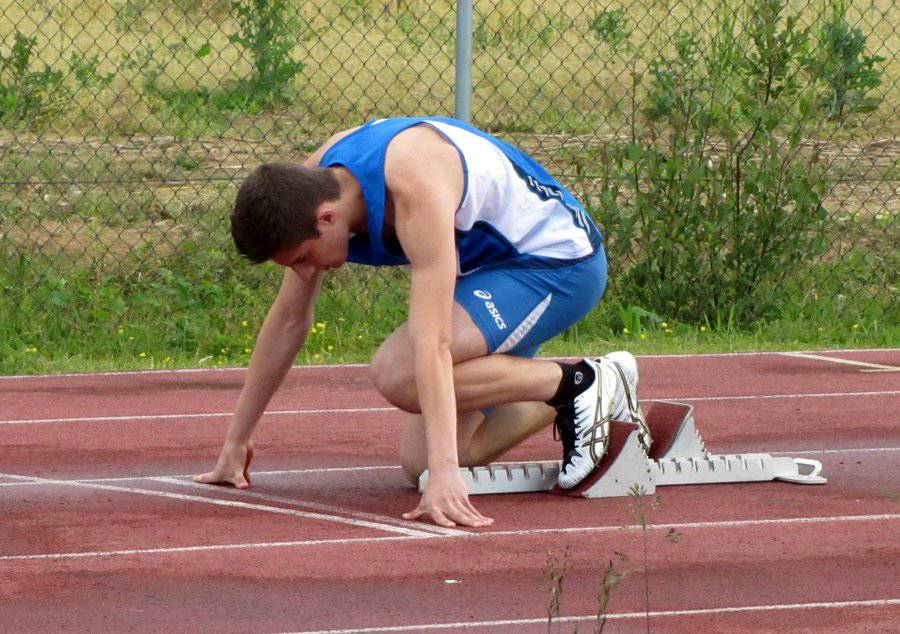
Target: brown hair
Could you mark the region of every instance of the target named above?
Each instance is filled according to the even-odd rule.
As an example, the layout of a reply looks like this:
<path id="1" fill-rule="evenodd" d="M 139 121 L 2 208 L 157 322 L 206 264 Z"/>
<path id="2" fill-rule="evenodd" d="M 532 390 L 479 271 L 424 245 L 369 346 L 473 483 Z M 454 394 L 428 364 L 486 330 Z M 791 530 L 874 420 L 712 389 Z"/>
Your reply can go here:
<path id="1" fill-rule="evenodd" d="M 287 163 L 269 163 L 260 165 L 248 176 L 239 189 L 231 216 L 231 232 L 236 248 L 241 255 L 255 263 L 265 262 L 281 251 L 295 247 L 307 239 L 319 237 L 320 233 L 317 228 L 316 210 L 322 202 L 339 199 L 341 187 L 332 172 L 326 168 L 313 168 Z"/>

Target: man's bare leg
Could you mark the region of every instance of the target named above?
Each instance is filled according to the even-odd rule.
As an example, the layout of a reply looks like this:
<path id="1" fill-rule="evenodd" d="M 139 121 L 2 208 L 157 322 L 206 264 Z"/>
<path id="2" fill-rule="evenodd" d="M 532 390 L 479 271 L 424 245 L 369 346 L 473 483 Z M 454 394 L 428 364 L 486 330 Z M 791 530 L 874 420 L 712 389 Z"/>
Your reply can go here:
<path id="1" fill-rule="evenodd" d="M 487 346 L 483 335 L 463 308 L 455 303 L 453 314 L 453 340 L 451 351 L 454 362 L 454 379 L 458 414 L 457 427 L 460 464 L 466 466 L 485 464 L 552 422 L 556 411 L 541 401 L 549 400 L 557 390 L 562 374 L 560 366 L 554 362 L 503 355 L 487 355 Z M 419 410 L 415 379 L 412 373 L 412 354 L 407 324 L 402 324 L 381 346 L 372 363 L 373 380 L 381 393 L 392 403 L 406 412 L 400 447 L 401 464 L 410 480 L 416 483 L 421 472 L 427 468 L 427 458 L 424 419 L 417 414 Z M 481 409 L 493 408 L 487 419 Z"/>
<path id="2" fill-rule="evenodd" d="M 557 410 L 542 402 L 528 401 L 503 404 L 494 407 L 491 412 L 475 430 L 471 437 L 461 462 L 465 466 L 475 466 L 484 465 L 498 458 L 507 451 L 553 423 Z"/>
<path id="3" fill-rule="evenodd" d="M 459 305 L 455 303 L 453 314 L 453 339 L 451 350 L 454 366 L 454 383 L 458 412 L 473 411 L 505 403 L 529 401 L 546 401 L 554 396 L 562 376 L 562 368 L 556 362 L 499 354 L 488 355 L 484 337 L 471 318 Z M 403 324 L 385 341 L 376 353 L 371 365 L 373 380 L 378 391 L 393 404 L 407 412 L 419 412 L 418 396 L 413 368 L 412 353 L 407 324 Z"/>
<path id="4" fill-rule="evenodd" d="M 404 422 L 400 440 L 400 462 L 406 476 L 413 485 L 417 485 L 420 474 L 428 468 L 426 437 L 424 418 L 420 414 L 404 413 Z M 464 454 L 465 448 L 469 446 L 472 437 L 485 418 L 484 414 L 479 411 L 457 413 L 457 446 L 460 454 Z"/>
<path id="5" fill-rule="evenodd" d="M 547 427 L 554 421 L 556 410 L 542 402 L 517 402 L 498 405 L 486 417 L 479 411 L 458 413 L 458 435 L 459 461 L 461 466 L 475 466 L 484 465 L 494 460 L 535 433 Z M 406 414 L 400 447 L 400 460 L 405 473 L 412 484 L 416 485 L 421 474 L 427 467 L 427 454 L 424 421 L 419 414 Z"/>

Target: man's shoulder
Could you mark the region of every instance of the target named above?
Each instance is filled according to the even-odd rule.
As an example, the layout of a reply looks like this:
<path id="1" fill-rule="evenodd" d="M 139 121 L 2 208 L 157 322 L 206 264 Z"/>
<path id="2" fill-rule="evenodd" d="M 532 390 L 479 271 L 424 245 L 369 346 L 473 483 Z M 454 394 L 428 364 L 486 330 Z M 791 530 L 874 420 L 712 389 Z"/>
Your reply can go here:
<path id="1" fill-rule="evenodd" d="M 431 148 L 439 148 L 450 145 L 446 138 L 433 126 L 426 121 L 422 121 L 401 130 L 395 134 L 389 143 L 389 148 L 396 151 L 400 149 L 410 151 L 418 147 L 422 150 L 428 150 Z"/>
<path id="2" fill-rule="evenodd" d="M 435 128 L 429 125 L 418 124 L 407 128 L 396 134 L 388 144 L 385 157 L 385 175 L 392 171 L 413 172 L 434 175 L 435 170 L 439 171 L 444 167 L 451 169 L 461 165 L 459 155 L 454 145 Z"/>

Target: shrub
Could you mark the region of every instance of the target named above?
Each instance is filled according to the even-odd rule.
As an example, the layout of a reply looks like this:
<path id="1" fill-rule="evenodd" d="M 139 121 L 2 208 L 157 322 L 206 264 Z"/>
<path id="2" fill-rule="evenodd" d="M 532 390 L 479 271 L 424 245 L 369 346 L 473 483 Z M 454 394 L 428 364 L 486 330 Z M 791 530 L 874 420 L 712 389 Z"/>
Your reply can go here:
<path id="1" fill-rule="evenodd" d="M 756 0 L 748 7 L 747 30 L 739 38 L 743 54 L 732 54 L 726 59 L 709 57 L 721 51 L 716 45 L 702 46 L 699 32 L 684 32 L 676 39 L 674 57 L 661 55 L 650 64 L 647 106 L 640 114 L 649 134 L 612 148 L 604 160 L 606 179 L 601 195 L 594 205 L 610 242 L 611 262 L 624 268 L 613 280 L 622 302 L 686 321 L 713 320 L 725 314 L 745 323 L 775 309 L 781 300 L 778 284 L 825 247 L 824 223 L 828 219 L 822 201 L 827 187 L 816 157 L 802 154 L 802 141 L 818 123 L 814 96 L 803 74 L 809 62 L 809 31 L 800 29 L 794 16 L 783 19 L 784 0 Z M 731 30 L 734 22 L 724 16 L 719 29 Z M 726 32 L 719 42 L 730 39 Z"/>
<path id="2" fill-rule="evenodd" d="M 591 29 L 594 34 L 600 41 L 612 46 L 618 46 L 627 43 L 631 33 L 624 9 L 618 9 L 616 10 L 604 10 L 599 12 L 594 18 L 591 23 Z"/>

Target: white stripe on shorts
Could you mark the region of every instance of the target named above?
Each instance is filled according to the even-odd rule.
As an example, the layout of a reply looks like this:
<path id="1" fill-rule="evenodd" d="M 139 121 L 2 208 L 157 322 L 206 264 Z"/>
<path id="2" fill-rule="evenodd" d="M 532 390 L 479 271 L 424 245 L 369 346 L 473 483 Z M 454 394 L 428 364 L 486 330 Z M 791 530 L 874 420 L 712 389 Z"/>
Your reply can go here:
<path id="1" fill-rule="evenodd" d="M 497 348 L 496 353 L 503 353 L 509 351 L 523 339 L 536 324 L 548 307 L 552 299 L 552 292 L 533 309 L 519 325 L 516 329 L 512 331 L 505 341 Z"/>

